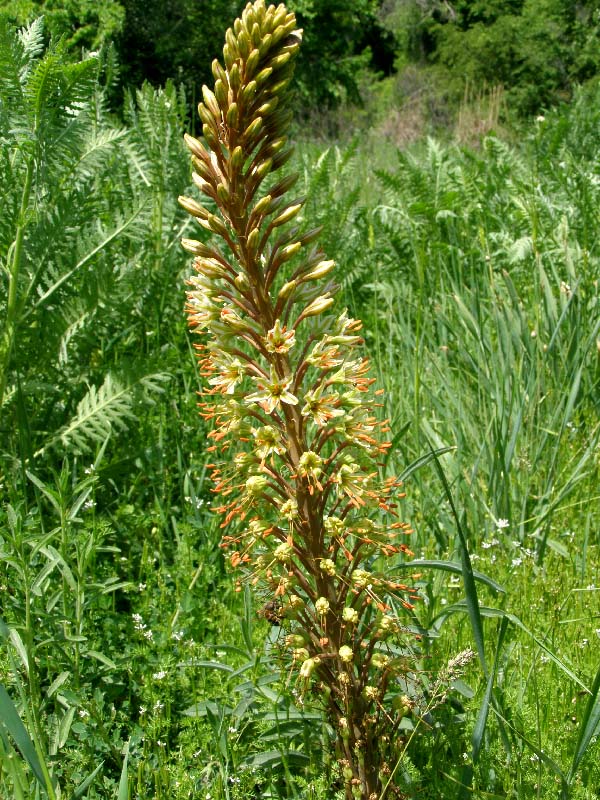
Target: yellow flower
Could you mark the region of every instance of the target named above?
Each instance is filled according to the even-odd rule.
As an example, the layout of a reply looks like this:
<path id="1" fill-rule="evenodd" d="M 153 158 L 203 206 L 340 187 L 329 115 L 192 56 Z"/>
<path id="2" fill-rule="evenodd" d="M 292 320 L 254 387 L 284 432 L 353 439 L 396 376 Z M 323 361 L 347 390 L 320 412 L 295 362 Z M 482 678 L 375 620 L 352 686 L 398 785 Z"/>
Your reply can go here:
<path id="1" fill-rule="evenodd" d="M 236 358 L 231 359 L 225 356 L 223 359 L 224 363 L 221 365 L 217 365 L 219 368 L 219 375 L 209 379 L 209 384 L 215 386 L 217 390 L 224 394 L 233 394 L 235 390 L 236 385 L 243 379 L 245 372 L 244 366 L 240 360 Z"/>
<path id="2" fill-rule="evenodd" d="M 321 560 L 320 567 L 321 571 L 322 571 L 328 575 L 333 577 L 336 573 L 336 569 L 335 564 L 332 559 L 327 558 Z"/>
<path id="3" fill-rule="evenodd" d="M 245 486 L 246 490 L 250 495 L 255 496 L 260 495 L 264 491 L 268 484 L 267 480 L 264 476 L 258 475 L 251 475 L 246 481 Z"/>
<path id="4" fill-rule="evenodd" d="M 339 650 L 339 656 L 341 661 L 345 663 L 349 663 L 353 661 L 354 655 L 352 649 L 346 645 L 342 645 Z"/>
<path id="5" fill-rule="evenodd" d="M 263 461 L 270 455 L 275 453 L 281 455 L 285 452 L 285 448 L 281 443 L 277 431 L 273 426 L 268 425 L 252 430 L 252 435 L 254 436 L 256 444 L 255 451 L 256 455 Z"/>
<path id="6" fill-rule="evenodd" d="M 304 396 L 305 404 L 301 411 L 303 416 L 310 417 L 317 426 L 324 426 L 331 418 L 342 416 L 346 413 L 343 409 L 335 407 L 339 400 L 338 394 L 334 394 L 326 397 L 322 397 L 323 386 L 321 384 L 317 389 L 307 392 Z"/>
<path id="7" fill-rule="evenodd" d="M 342 613 L 342 617 L 344 621 L 355 625 L 358 621 L 358 614 L 357 610 L 351 607 L 345 607 Z"/>
<path id="8" fill-rule="evenodd" d="M 299 460 L 299 465 L 298 472 L 301 477 L 307 478 L 312 490 L 313 484 L 322 492 L 322 486 L 319 481 L 319 477 L 322 472 L 322 459 L 318 454 L 312 451 L 305 451 L 301 456 Z"/>
<path id="9" fill-rule="evenodd" d="M 256 379 L 261 390 L 246 397 L 244 402 L 248 404 L 258 403 L 267 414 L 271 414 L 281 403 L 285 403 L 289 405 L 298 405 L 298 399 L 288 390 L 292 382 L 291 377 L 283 379 L 278 378 L 273 367 L 271 373 L 270 382 L 261 377 Z"/>
<path id="10" fill-rule="evenodd" d="M 315 603 L 315 608 L 318 614 L 324 616 L 329 610 L 330 605 L 328 600 L 324 597 L 319 597 Z"/>
<path id="11" fill-rule="evenodd" d="M 264 339 L 266 348 L 268 352 L 273 353 L 285 354 L 295 345 L 295 329 L 287 331 L 285 325 L 282 326 L 280 320 L 277 319 L 273 328 L 268 331 Z"/>
<path id="12" fill-rule="evenodd" d="M 300 669 L 300 676 L 304 678 L 309 678 L 317 665 L 321 662 L 319 657 L 312 657 L 314 658 L 309 658 L 304 661 Z"/>
<path id="13" fill-rule="evenodd" d="M 293 549 L 288 543 L 284 542 L 275 549 L 274 554 L 275 559 L 281 563 L 286 563 L 290 561 L 292 557 L 293 553 Z"/>

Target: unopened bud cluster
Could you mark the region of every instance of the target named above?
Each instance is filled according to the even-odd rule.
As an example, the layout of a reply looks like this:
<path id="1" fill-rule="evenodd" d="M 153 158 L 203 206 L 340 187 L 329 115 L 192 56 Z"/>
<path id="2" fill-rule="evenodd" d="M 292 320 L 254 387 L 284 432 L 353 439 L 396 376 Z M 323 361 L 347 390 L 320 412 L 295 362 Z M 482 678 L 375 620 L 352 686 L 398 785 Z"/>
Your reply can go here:
<path id="1" fill-rule="evenodd" d="M 181 204 L 212 237 L 208 243 L 186 239 L 182 245 L 195 256 L 195 275 L 189 280 L 188 309 L 191 327 L 206 334 L 198 348 L 204 386 L 201 413 L 213 422 L 211 450 L 215 453 L 212 476 L 226 533 L 222 541 L 232 565 L 241 568 L 243 577 L 267 590 L 277 603 L 286 634 L 281 640 L 302 689 L 327 697 L 327 713 L 339 732 L 338 751 L 351 776 L 347 785 L 367 797 L 377 790 L 380 734 L 406 712 L 396 712 L 391 700 L 400 690 L 406 660 L 397 657 L 404 628 L 393 609 L 410 607 L 415 598 L 411 588 L 389 578 L 381 569 L 383 558 L 408 551 L 404 539 L 410 529 L 397 519 L 398 481 L 380 479 L 380 461 L 389 444 L 380 438 L 387 426 L 376 419 L 367 361 L 360 353 L 360 322 L 333 308 L 337 286 L 332 277 L 334 265 L 315 243 L 320 230 L 308 228 L 302 216 L 304 199 L 291 194 L 297 175 L 275 176 L 293 152 L 286 135 L 291 116 L 289 86 L 302 35 L 291 12 L 256 0 L 227 31 L 222 63 L 213 61 L 214 90 L 204 87 L 199 111 L 204 141 L 185 137 L 193 156 L 194 182 L 206 200 L 180 199 Z M 364 753 L 376 762 L 369 773 Z"/>

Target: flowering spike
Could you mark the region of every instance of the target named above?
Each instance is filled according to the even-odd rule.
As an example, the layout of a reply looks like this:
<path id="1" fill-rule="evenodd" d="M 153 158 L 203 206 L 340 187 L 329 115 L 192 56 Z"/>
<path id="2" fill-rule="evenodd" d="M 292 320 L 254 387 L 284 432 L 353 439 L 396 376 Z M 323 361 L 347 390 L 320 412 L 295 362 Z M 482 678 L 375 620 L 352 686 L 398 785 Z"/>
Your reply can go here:
<path id="1" fill-rule="evenodd" d="M 281 625 L 289 632 L 281 642 L 302 690 L 322 699 L 334 729 L 338 731 L 337 751 L 348 798 L 380 796 L 387 742 L 392 742 L 406 704 L 396 702 L 407 661 L 396 657 L 399 646 L 410 647 L 394 608 L 410 608 L 416 592 L 375 568 L 386 559 L 408 551 L 400 539 L 409 529 L 396 519 L 394 496 L 400 496 L 396 479 L 379 480 L 378 464 L 388 444 L 380 438 L 388 427 L 375 419 L 367 360 L 358 355 L 360 322 L 334 310 L 336 286 L 329 277 L 335 266 L 314 243 L 321 229 L 301 231 L 303 200 L 287 198 L 298 175 L 273 176 L 293 153 L 285 138 L 290 120 L 290 83 L 302 34 L 284 5 L 266 7 L 264 0 L 255 0 L 226 33 L 223 65 L 213 61 L 214 91 L 205 86 L 199 110 L 205 142 L 186 137 L 195 169 L 195 183 L 216 205 L 214 213 L 190 198 L 179 200 L 203 227 L 222 240 L 222 248 L 187 239 L 182 246 L 196 256 L 196 274 L 189 280 L 188 311 L 191 326 L 208 334 L 207 344 L 200 349 L 200 371 L 205 380 L 201 415 L 214 420 L 211 452 L 223 455 L 212 474 L 227 532 L 221 545 L 230 551 L 230 561 L 254 584 L 260 582 L 280 609 Z"/>

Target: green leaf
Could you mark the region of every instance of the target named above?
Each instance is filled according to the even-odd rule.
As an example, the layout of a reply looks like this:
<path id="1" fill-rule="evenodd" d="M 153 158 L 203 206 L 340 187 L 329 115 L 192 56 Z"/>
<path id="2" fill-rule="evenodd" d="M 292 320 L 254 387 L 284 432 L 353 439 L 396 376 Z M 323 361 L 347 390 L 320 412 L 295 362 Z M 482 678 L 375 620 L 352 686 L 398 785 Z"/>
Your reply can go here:
<path id="1" fill-rule="evenodd" d="M 0 724 L 7 730 L 30 767 L 37 780 L 44 789 L 46 789 L 46 782 L 43 770 L 34 744 L 21 719 L 13 702 L 3 684 L 0 683 Z"/>
<path id="2" fill-rule="evenodd" d="M 599 666 L 583 716 L 581 720 L 577 742 L 572 762 L 567 778 L 567 782 L 571 784 L 574 778 L 580 763 L 592 739 L 599 730 L 600 722 L 600 666 Z"/>
<path id="3" fill-rule="evenodd" d="M 128 741 L 125 746 L 123 763 L 120 777 L 117 800 L 129 800 L 128 771 L 129 743 Z"/>
<path id="4" fill-rule="evenodd" d="M 488 668 L 485 653 L 484 635 L 477 592 L 474 575 L 469 555 L 467 542 L 448 482 L 435 451 L 431 449 L 431 453 L 434 459 L 438 475 L 441 481 L 455 521 L 461 547 L 462 576 L 465 589 L 466 603 L 480 663 L 486 677 L 488 676 Z"/>
<path id="5" fill-rule="evenodd" d="M 508 624 L 508 620 L 505 616 L 501 621 L 500 628 L 496 644 L 494 664 L 488 678 L 486 689 L 477 717 L 472 736 L 472 757 L 473 765 L 477 763 L 483 742 L 483 738 L 489 711 L 493 687 L 498 669 L 500 660 L 500 656 Z"/>
<path id="6" fill-rule="evenodd" d="M 411 570 L 415 568 L 424 568 L 450 572 L 454 574 L 462 574 L 462 566 L 456 562 L 440 560 L 426 560 L 422 559 L 396 564 L 390 572 L 392 573 L 398 570 Z M 475 579 L 488 586 L 498 593 L 506 593 L 506 589 L 503 586 L 481 572 L 473 571 L 473 575 Z"/>
<path id="7" fill-rule="evenodd" d="M 102 761 L 87 778 L 84 779 L 76 788 L 71 796 L 71 800 L 78 800 L 82 797 L 104 765 L 104 761 Z"/>
<path id="8" fill-rule="evenodd" d="M 277 766 L 286 764 L 300 767 L 310 764 L 310 759 L 306 754 L 299 751 L 290 751 L 284 752 L 277 750 L 271 750 L 244 758 L 240 763 L 248 767 L 268 767 L 272 768 Z"/>
<path id="9" fill-rule="evenodd" d="M 84 656 L 93 658 L 114 670 L 116 670 L 117 666 L 115 662 L 111 659 L 102 653 L 98 651 L 94 650 L 87 650 Z"/>

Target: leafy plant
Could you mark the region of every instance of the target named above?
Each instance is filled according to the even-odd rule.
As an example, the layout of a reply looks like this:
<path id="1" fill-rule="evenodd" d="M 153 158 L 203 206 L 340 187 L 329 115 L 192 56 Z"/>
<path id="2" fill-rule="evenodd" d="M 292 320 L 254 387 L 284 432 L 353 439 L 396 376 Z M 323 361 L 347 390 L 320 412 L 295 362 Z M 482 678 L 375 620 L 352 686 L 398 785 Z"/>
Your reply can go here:
<path id="1" fill-rule="evenodd" d="M 0 164 L 5 212 L 0 230 L 0 251 L 3 257 L 0 356 L 0 402 L 5 443 L 12 442 L 4 451 L 2 461 L 9 470 L 10 454 L 19 452 L 22 462 L 44 456 L 59 446 L 72 453 L 86 452 L 102 444 L 113 432 L 129 430 L 139 407 L 150 406 L 169 376 L 149 358 L 138 357 L 147 350 L 149 325 L 161 326 L 161 311 L 172 298 L 168 290 L 184 265 L 176 253 L 178 207 L 155 201 L 158 183 L 144 176 L 150 162 L 169 164 L 168 144 L 149 161 L 143 152 L 153 144 L 156 152 L 160 131 L 167 136 L 181 124 L 183 102 L 172 87 L 160 93 L 141 91 L 139 113 L 132 100 L 129 113 L 135 133 L 110 123 L 105 106 L 105 94 L 99 82 L 104 61 L 93 55 L 78 63 L 68 63 L 62 44 L 56 43 L 44 50 L 42 19 L 18 33 L 2 22 L 0 135 L 5 143 Z M 145 264 L 147 293 L 137 292 L 137 321 L 125 327 L 119 320 L 123 307 L 128 308 L 141 276 L 139 263 Z M 156 259 L 172 264 L 169 281 L 156 279 Z M 142 113 L 155 122 L 152 138 L 142 135 Z M 182 149 L 177 137 L 171 135 L 171 152 Z M 154 263 L 140 253 L 146 247 L 154 253 Z M 184 187 L 189 175 L 180 169 L 178 179 Z M 160 106 L 167 112 L 158 120 Z"/>

